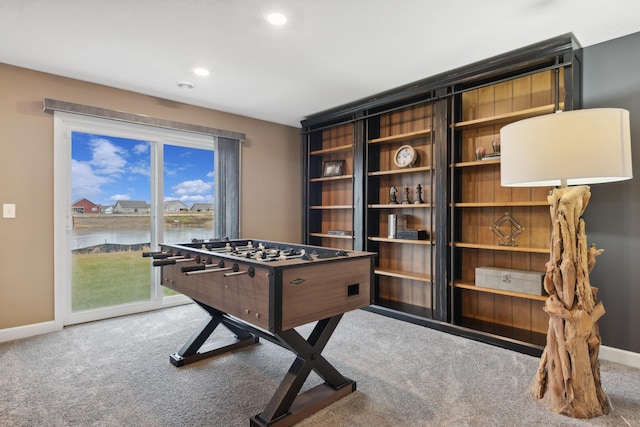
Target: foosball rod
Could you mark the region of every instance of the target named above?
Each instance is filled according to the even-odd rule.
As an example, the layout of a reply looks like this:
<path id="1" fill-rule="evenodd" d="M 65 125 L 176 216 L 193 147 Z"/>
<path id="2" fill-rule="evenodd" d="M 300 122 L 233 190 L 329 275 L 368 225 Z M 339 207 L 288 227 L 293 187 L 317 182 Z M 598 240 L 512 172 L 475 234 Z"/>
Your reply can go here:
<path id="1" fill-rule="evenodd" d="M 216 264 L 211 263 L 207 264 L 205 263 L 192 266 L 185 266 L 181 267 L 181 272 L 183 273 L 187 273 L 191 272 L 204 270 L 208 269 L 221 268 L 225 267 L 224 261 L 222 260 L 221 260 Z"/>
<path id="2" fill-rule="evenodd" d="M 162 259 L 154 259 L 152 264 L 154 267 L 157 266 L 171 265 L 179 263 L 192 261 L 199 262 L 199 255 L 195 258 L 191 258 L 187 256 L 181 256 L 174 256 L 166 257 Z"/>
<path id="3" fill-rule="evenodd" d="M 253 245 L 232 246 L 228 246 L 216 248 L 212 247 L 213 248 L 206 248 L 206 245 L 203 245 L 205 250 L 212 252 L 232 252 L 236 250 L 251 249 L 257 249 L 257 247 Z"/>
<path id="4" fill-rule="evenodd" d="M 203 269 L 202 269 L 194 271 L 188 271 L 183 273 L 188 276 L 192 275 L 210 273 L 216 273 L 233 270 L 233 268 L 231 267 L 225 267 L 221 268 Z"/>

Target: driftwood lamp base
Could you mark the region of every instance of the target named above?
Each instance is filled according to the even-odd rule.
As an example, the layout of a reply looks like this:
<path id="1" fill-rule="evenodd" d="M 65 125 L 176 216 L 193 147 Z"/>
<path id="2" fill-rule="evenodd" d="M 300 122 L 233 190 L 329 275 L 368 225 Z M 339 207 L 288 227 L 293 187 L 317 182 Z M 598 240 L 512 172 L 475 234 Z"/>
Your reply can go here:
<path id="1" fill-rule="evenodd" d="M 603 305 L 596 300 L 597 289 L 590 285 L 589 274 L 595 263 L 595 257 L 603 252 L 593 246 L 587 247 L 584 221 L 582 215 L 591 196 L 588 185 L 554 189 L 548 197 L 552 221 L 551 254 L 547 266 L 544 286 L 549 295 L 544 309 L 550 316 L 546 344 L 532 388 L 533 396 L 550 410 L 575 418 L 590 418 L 609 413 L 610 405 L 601 386 L 600 369 L 598 356 L 601 342 L 597 321 L 605 312 Z"/>

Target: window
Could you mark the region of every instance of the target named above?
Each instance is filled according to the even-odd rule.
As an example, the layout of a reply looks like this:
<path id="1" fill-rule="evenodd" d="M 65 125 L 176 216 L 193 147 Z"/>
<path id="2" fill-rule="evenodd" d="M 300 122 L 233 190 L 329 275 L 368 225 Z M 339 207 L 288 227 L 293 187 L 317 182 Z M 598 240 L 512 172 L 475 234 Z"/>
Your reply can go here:
<path id="1" fill-rule="evenodd" d="M 202 238 L 239 237 L 239 140 L 218 136 L 55 111 L 54 189 L 56 322 L 59 326 L 153 309 L 190 301 L 185 297 L 163 292 L 159 282 L 159 272 L 151 267 L 148 259 L 142 259 L 141 252 L 145 249 L 155 250 L 160 242 Z M 180 221 L 188 219 L 200 222 L 200 227 L 190 227 L 191 234 L 180 229 Z M 95 245 L 80 243 L 80 223 L 84 224 L 85 238 L 88 234 Z M 173 178 L 189 167 L 192 173 L 183 176 L 182 182 Z M 81 291 L 84 295 L 82 304 L 76 297 Z M 95 226 L 97 219 L 103 220 L 100 227 Z"/>

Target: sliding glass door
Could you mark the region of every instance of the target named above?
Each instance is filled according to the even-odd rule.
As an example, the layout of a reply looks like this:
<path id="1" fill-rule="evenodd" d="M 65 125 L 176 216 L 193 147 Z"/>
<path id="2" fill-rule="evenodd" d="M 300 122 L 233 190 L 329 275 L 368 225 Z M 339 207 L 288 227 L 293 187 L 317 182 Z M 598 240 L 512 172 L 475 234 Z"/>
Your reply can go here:
<path id="1" fill-rule="evenodd" d="M 192 146 L 165 145 L 163 147 L 163 202 L 162 241 L 166 243 L 179 243 L 190 242 L 194 239 L 215 239 L 214 220 L 214 152 L 209 149 L 196 148 Z M 177 294 L 169 288 L 163 288 L 164 297 Z"/>
<path id="2" fill-rule="evenodd" d="M 152 207 L 151 164 L 151 152 L 152 142 L 103 134 L 96 134 L 71 131 L 71 207 L 73 228 L 71 232 L 71 307 L 72 313 L 152 300 L 155 296 L 148 261 L 142 257 L 142 252 L 150 250 L 152 225 L 150 220 Z"/>
<path id="3" fill-rule="evenodd" d="M 188 302 L 186 297 L 164 290 L 160 285 L 158 269 L 152 268 L 149 259 L 142 256 L 144 251 L 155 250 L 159 242 L 187 242 L 193 239 L 214 238 L 214 178 L 214 137 L 78 116 L 62 114 L 57 123 L 55 160 L 56 166 L 55 205 L 56 237 L 56 299 L 63 314 L 63 324 L 78 323 L 158 308 L 164 305 Z"/>

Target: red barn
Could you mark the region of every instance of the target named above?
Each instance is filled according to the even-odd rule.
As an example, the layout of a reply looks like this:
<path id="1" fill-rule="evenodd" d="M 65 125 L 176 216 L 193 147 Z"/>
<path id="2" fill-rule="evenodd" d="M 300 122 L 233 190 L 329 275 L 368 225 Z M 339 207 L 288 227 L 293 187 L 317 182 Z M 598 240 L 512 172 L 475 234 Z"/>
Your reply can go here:
<path id="1" fill-rule="evenodd" d="M 84 198 L 77 201 L 72 204 L 72 213 L 100 213 L 100 207 L 96 204 Z"/>

